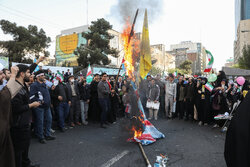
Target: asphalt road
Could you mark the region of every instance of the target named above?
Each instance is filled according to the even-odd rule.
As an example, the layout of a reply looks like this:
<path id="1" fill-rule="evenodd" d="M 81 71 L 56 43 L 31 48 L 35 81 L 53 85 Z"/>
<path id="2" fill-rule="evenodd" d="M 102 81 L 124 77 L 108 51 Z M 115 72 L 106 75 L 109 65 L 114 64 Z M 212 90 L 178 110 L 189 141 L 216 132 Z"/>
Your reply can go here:
<path id="1" fill-rule="evenodd" d="M 145 167 L 146 165 L 142 155 L 138 146 L 138 144 L 126 142 L 126 132 L 123 131 L 120 125 L 122 121 L 118 121 L 117 123 L 109 126 L 108 129 L 101 129 L 98 124 L 90 124 L 87 126 L 83 126 L 70 129 L 64 133 L 56 132 L 55 134 L 57 138 L 55 141 L 50 141 L 45 144 L 40 144 L 36 139 L 32 139 L 30 150 L 30 157 L 32 161 L 40 163 L 42 167 L 106 167 L 110 166 L 115 167 Z M 197 123 L 186 122 L 182 120 L 170 120 L 160 119 L 157 121 L 151 121 L 161 132 L 165 134 L 166 138 L 158 140 L 153 144 L 148 146 L 144 146 L 145 151 L 152 165 L 154 164 L 157 155 L 163 154 L 167 154 L 169 158 L 168 167 L 226 167 L 225 161 L 223 156 L 225 135 L 220 133 L 219 129 L 212 129 L 211 126 L 198 126 Z"/>

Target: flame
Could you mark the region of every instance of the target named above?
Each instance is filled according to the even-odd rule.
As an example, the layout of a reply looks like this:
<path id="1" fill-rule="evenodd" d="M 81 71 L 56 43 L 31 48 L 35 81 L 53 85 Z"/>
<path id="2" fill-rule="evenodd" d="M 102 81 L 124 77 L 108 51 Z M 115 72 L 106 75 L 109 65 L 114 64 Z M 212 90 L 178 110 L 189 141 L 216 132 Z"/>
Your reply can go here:
<path id="1" fill-rule="evenodd" d="M 130 23 L 129 24 L 129 19 L 128 19 L 124 28 L 122 35 L 121 35 L 123 43 L 124 53 L 124 58 L 125 62 L 124 62 L 126 69 L 126 73 L 131 81 L 135 82 L 135 71 L 136 61 L 138 58 L 140 50 L 140 40 L 135 36 L 135 32 L 134 30 L 133 35 L 131 38 L 130 35 L 132 27 Z M 134 133 L 133 138 L 138 138 L 142 135 L 143 131 L 143 129 L 133 126 L 130 131 Z M 144 118 L 142 113 L 140 110 L 141 115 L 138 117 L 136 117 L 140 122 L 144 123 Z M 129 39 L 130 37 L 130 41 Z"/>
<path id="2" fill-rule="evenodd" d="M 142 129 L 136 130 L 137 129 L 133 126 L 131 130 L 131 131 L 135 133 L 134 134 L 133 138 L 139 138 L 142 134 Z"/>
<path id="3" fill-rule="evenodd" d="M 139 48 L 140 42 L 140 40 L 135 37 L 137 36 L 134 35 L 130 38 L 130 33 L 131 31 L 132 26 L 130 25 L 129 20 L 127 20 L 126 25 L 123 31 L 122 36 L 124 51 L 124 57 L 125 63 L 124 63 L 126 68 L 126 72 L 129 78 L 133 81 L 135 81 L 135 73 L 134 75 L 135 69 L 135 61 L 137 58 L 135 57 L 138 57 L 140 50 L 140 46 Z M 130 39 L 130 41 L 129 43 L 129 37 Z M 132 33 L 135 34 L 135 32 Z"/>

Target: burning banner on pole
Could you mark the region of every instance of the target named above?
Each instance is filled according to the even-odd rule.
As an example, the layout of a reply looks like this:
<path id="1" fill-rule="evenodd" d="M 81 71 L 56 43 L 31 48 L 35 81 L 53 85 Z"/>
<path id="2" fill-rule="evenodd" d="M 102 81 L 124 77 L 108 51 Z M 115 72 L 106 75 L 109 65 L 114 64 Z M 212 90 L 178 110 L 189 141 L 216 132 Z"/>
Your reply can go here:
<path id="1" fill-rule="evenodd" d="M 138 92 L 136 84 L 137 79 L 136 68 L 137 70 L 136 61 L 139 57 L 140 51 L 140 42 L 134 34 L 134 27 L 136 19 L 138 13 L 138 9 L 132 26 L 128 23 L 127 23 L 122 35 L 124 50 L 124 63 L 129 80 L 130 80 L 127 85 L 128 93 L 129 94 L 131 110 L 130 115 L 131 126 L 130 130 L 133 134 L 133 137 L 129 138 L 128 141 L 141 143 L 142 145 L 146 145 L 154 143 L 157 139 L 166 137 L 162 133 L 157 130 L 146 118 L 144 111 Z M 149 68 L 151 69 L 151 63 L 150 49 L 149 52 L 145 52 L 145 55 L 143 56 L 144 62 L 143 66 L 140 65 L 140 75 L 143 76 L 147 74 Z M 145 11 L 145 16 L 144 20 L 147 24 L 147 14 Z M 149 45 L 149 39 L 147 39 L 147 42 L 141 41 Z M 147 66 L 146 70 L 141 68 Z M 148 35 L 148 26 L 146 29 Z M 147 36 L 145 39 L 150 37 Z M 146 28 L 144 26 L 143 30 Z"/>

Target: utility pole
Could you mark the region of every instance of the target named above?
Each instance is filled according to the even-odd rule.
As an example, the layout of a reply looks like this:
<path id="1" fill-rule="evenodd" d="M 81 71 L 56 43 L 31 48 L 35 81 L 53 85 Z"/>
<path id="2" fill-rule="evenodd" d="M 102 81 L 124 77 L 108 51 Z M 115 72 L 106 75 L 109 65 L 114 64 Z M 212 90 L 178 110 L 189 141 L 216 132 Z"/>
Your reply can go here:
<path id="1" fill-rule="evenodd" d="M 86 0 L 86 12 L 87 20 L 86 18 L 87 22 L 87 26 L 88 24 L 88 0 Z"/>

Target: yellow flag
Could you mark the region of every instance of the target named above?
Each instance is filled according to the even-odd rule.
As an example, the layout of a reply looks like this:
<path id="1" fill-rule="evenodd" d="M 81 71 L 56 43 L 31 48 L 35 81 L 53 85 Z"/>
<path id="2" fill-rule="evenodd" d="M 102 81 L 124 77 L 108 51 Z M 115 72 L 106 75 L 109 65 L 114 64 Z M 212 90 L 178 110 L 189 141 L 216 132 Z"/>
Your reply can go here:
<path id="1" fill-rule="evenodd" d="M 145 11 L 143 27 L 142 34 L 141 48 L 140 55 L 140 76 L 144 79 L 151 69 L 152 68 L 151 55 L 150 47 L 149 34 L 148 25 L 147 12 L 147 8 Z"/>

